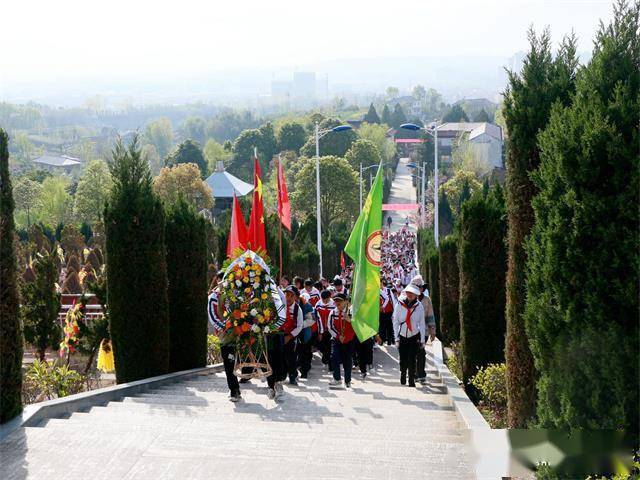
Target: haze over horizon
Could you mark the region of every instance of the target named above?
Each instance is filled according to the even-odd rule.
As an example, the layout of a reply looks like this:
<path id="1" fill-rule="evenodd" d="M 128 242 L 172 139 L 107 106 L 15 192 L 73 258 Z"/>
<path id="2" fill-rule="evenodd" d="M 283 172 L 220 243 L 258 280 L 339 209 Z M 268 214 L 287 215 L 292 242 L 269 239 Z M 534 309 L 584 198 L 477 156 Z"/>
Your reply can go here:
<path id="1" fill-rule="evenodd" d="M 10 46 L 0 58 L 0 100 L 23 102 L 31 100 L 60 105 L 76 105 L 92 95 L 134 97 L 136 102 L 215 101 L 249 99 L 268 93 L 269 81 L 290 78 L 293 71 L 309 70 L 328 75 L 331 93 L 371 93 L 391 84 L 405 90 L 417 83 L 440 89 L 451 98 L 477 94 L 487 96 L 498 94 L 505 78 L 503 68 L 512 57 L 527 48 L 527 30 L 531 25 L 539 32 L 548 25 L 555 43 L 572 30 L 578 38 L 578 52 L 589 52 L 600 20 L 607 21 L 611 16 L 611 0 L 527 0 L 474 2 L 465 0 L 435 5 L 424 3 L 399 4 L 325 1 L 320 8 L 296 1 L 258 2 L 207 4 L 190 0 L 168 7 L 144 0 L 133 4 L 117 0 L 105 7 L 75 0 L 54 3 L 29 1 L 11 3 L 3 8 L 8 20 L 0 34 L 3 44 Z"/>

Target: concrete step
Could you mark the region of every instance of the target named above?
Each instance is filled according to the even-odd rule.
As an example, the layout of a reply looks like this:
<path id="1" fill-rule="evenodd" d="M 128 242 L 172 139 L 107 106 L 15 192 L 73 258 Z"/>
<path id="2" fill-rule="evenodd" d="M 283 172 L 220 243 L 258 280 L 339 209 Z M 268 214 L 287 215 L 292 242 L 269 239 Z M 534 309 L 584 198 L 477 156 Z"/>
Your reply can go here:
<path id="1" fill-rule="evenodd" d="M 166 397 L 150 395 L 143 397 L 128 397 L 119 402 L 110 402 L 108 406 L 114 405 L 121 409 L 128 406 L 145 407 L 149 410 L 160 408 L 173 411 L 184 410 L 206 413 L 213 410 L 222 414 L 226 412 L 232 414 L 239 410 L 247 412 L 270 409 L 277 405 L 287 409 L 291 413 L 297 413 L 304 414 L 313 412 L 319 414 L 323 412 L 328 413 L 332 412 L 344 414 L 357 414 L 361 415 L 369 413 L 375 418 L 376 414 L 385 417 L 393 416 L 406 417 L 414 414 L 423 417 L 456 415 L 453 406 L 444 406 L 428 400 L 407 401 L 402 411 L 398 411 L 393 404 L 371 409 L 372 404 L 363 402 L 356 404 L 352 404 L 333 402 L 317 402 L 311 403 L 302 397 L 290 398 L 285 397 L 281 402 L 277 403 L 258 396 L 251 397 L 245 396 L 244 401 L 240 404 L 234 406 L 222 398 L 212 401 L 203 398 L 170 396 Z"/>
<path id="2" fill-rule="evenodd" d="M 125 421 L 120 421 L 120 415 L 116 413 L 112 419 L 107 415 L 94 415 L 90 413 L 74 413 L 71 417 L 64 419 L 48 419 L 37 427 L 31 427 L 44 431 L 45 427 L 66 428 L 71 430 L 89 428 L 105 431 L 151 431 L 155 430 L 164 431 L 210 431 L 217 435 L 236 435 L 241 437 L 255 432 L 255 425 L 245 422 L 219 423 L 212 427 L 211 422 L 200 423 L 196 422 L 179 423 L 173 422 L 150 422 L 146 424 L 132 424 Z M 457 427 L 453 428 L 433 424 L 428 429 L 412 426 L 395 426 L 391 425 L 381 426 L 371 425 L 367 430 L 368 434 L 393 437 L 398 436 L 404 436 L 408 438 L 436 437 L 440 435 L 460 437 L 465 435 L 465 431 Z M 283 432 L 306 434 L 316 431 L 331 431 L 332 438 L 341 438 L 351 435 L 350 431 L 335 425 L 327 425 L 316 423 L 307 424 L 299 423 L 271 422 L 269 430 L 275 434 Z"/>
<path id="3" fill-rule="evenodd" d="M 163 389 L 148 393 L 144 393 L 131 397 L 125 397 L 122 402 L 138 401 L 146 398 L 150 403 L 154 402 L 161 403 L 173 403 L 183 405 L 204 406 L 227 401 L 227 392 L 190 393 L 182 390 L 167 390 Z M 434 394 L 424 394 L 422 395 L 390 401 L 390 405 L 383 408 L 393 408 L 395 403 L 411 403 L 413 406 L 427 410 L 438 409 L 453 411 L 450 400 L 447 396 Z M 296 402 L 307 400 L 312 400 L 318 405 L 325 404 L 335 406 L 341 406 L 351 404 L 353 398 L 338 398 L 331 396 L 324 397 L 314 392 L 296 392 L 292 394 L 284 394 Z M 376 395 L 357 395 L 357 405 L 361 407 L 369 406 L 382 407 Z M 242 397 L 248 401 L 258 401 L 263 400 L 267 391 L 259 392 L 245 390 Z"/>
<path id="4" fill-rule="evenodd" d="M 453 428 L 461 428 L 455 414 L 445 415 L 430 414 L 421 416 L 415 415 L 404 417 L 367 416 L 361 412 L 356 412 L 352 415 L 338 412 L 323 411 L 323 412 L 314 411 L 302 412 L 285 410 L 282 405 L 275 405 L 270 408 L 260 407 L 249 409 L 244 406 L 239 406 L 237 412 L 212 409 L 208 412 L 194 411 L 190 408 L 171 409 L 160 406 L 133 404 L 113 403 L 106 407 L 93 407 L 88 415 L 111 418 L 115 421 L 126 422 L 139 425 L 160 422 L 174 423 L 197 422 L 205 424 L 218 425 L 226 422 L 255 424 L 260 422 L 271 423 L 289 423 L 339 425 L 343 427 L 347 424 L 356 425 L 360 428 L 370 428 L 374 426 L 393 425 L 399 428 L 415 426 L 426 429 L 433 426 Z M 74 413 L 72 417 L 82 414 Z"/>
<path id="5" fill-rule="evenodd" d="M 61 423 L 51 422 L 45 428 L 27 427 L 26 435 L 33 435 L 28 447 L 35 447 L 41 442 L 53 441 L 54 444 L 59 444 L 59 439 L 72 435 L 83 437 L 91 444 L 96 439 L 100 445 L 100 438 L 125 435 L 135 435 L 140 438 L 155 437 L 162 435 L 184 436 L 195 440 L 208 439 L 209 443 L 203 442 L 203 446 L 212 446 L 224 441 L 229 435 L 242 434 L 244 446 L 258 445 L 274 435 L 282 442 L 293 445 L 317 444 L 309 430 L 285 428 L 279 430 L 255 428 L 245 428 L 240 430 L 232 428 L 209 428 L 196 424 L 172 427 L 152 425 L 136 426 L 115 423 L 111 424 L 96 424 L 92 422 L 83 422 L 66 420 Z M 440 444 L 463 443 L 465 439 L 461 432 L 451 429 L 440 429 L 436 432 L 412 431 L 410 438 L 405 431 L 396 430 L 393 434 L 379 430 L 366 431 L 366 435 L 355 435 L 353 430 L 337 427 L 324 430 L 323 435 L 329 442 L 349 442 L 349 448 L 382 441 L 395 444 L 397 448 L 409 448 L 412 443 Z M 85 435 L 84 428 L 90 428 L 89 433 Z M 78 428 L 83 428 L 82 433 L 78 433 Z M 32 428 L 41 432 L 31 432 Z"/>

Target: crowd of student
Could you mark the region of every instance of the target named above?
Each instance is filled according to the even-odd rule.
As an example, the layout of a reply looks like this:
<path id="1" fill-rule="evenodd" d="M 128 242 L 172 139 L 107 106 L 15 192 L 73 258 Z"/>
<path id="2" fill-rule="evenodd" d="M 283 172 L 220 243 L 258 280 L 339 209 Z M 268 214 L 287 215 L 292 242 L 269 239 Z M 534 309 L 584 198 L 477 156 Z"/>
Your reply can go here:
<path id="1" fill-rule="evenodd" d="M 352 328 L 349 292 L 352 271 L 348 267 L 330 282 L 323 278 L 317 281 L 295 277 L 292 282 L 286 277 L 281 277 L 280 284 L 286 303 L 286 319 L 278 333 L 269 335 L 267 353 L 272 372 L 267 378 L 269 399 L 279 398 L 284 393 L 283 384 L 297 385 L 298 378 L 307 379 L 311 369 L 314 350 L 319 352 L 324 369 L 332 373 L 333 378 L 329 383 L 329 388 L 351 387 L 353 365 L 357 366 L 363 380 L 374 370 L 373 363 L 374 350 L 384 343 L 398 347 L 400 360 L 400 384 L 412 386 L 426 382 L 426 362 L 425 343 L 428 337 L 435 338 L 435 320 L 427 286 L 417 271 L 415 261 L 415 235 L 406 228 L 394 233 L 384 232 L 382 251 L 383 263 L 381 275 L 379 333 L 373 337 L 360 342 Z M 238 381 L 234 373 L 236 358 L 235 343 L 226 338 L 220 326 L 220 305 L 215 301 L 215 308 L 209 313 L 215 317 L 210 323 L 214 331 L 221 338 L 221 351 L 231 402 L 241 399 L 240 384 L 248 379 Z M 225 274 L 221 270 L 212 284 L 211 296 L 215 298 L 219 290 L 218 284 Z"/>

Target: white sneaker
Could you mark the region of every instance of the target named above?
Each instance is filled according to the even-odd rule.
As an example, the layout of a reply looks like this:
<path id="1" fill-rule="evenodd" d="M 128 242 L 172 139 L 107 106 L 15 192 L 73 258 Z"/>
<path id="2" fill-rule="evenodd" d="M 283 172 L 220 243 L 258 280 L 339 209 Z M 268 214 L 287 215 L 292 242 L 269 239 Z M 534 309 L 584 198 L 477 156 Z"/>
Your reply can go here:
<path id="1" fill-rule="evenodd" d="M 275 389 L 269 387 L 267 395 L 269 399 L 275 399 L 276 393 Z"/>
<path id="2" fill-rule="evenodd" d="M 366 372 L 361 372 L 360 375 L 361 379 L 364 380 L 366 378 L 367 374 Z"/>
<path id="3" fill-rule="evenodd" d="M 235 394 L 231 394 L 228 399 L 230 401 L 235 403 L 240 401 L 241 399 L 241 394 L 239 393 Z"/>
<path id="4" fill-rule="evenodd" d="M 329 388 L 334 389 L 338 389 L 342 387 L 342 383 L 341 380 L 339 380 L 331 379 L 329 383 Z"/>

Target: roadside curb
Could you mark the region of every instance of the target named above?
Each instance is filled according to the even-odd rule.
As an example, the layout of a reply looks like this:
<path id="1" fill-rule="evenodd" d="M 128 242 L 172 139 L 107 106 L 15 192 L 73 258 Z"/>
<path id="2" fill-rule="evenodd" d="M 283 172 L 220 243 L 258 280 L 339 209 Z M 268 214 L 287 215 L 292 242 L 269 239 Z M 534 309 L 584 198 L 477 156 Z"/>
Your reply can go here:
<path id="1" fill-rule="evenodd" d="M 463 388 L 459 385 L 458 380 L 451 372 L 444 362 L 443 356 L 442 343 L 437 339 L 432 342 L 433 362 L 450 398 L 458 417 L 466 428 L 471 430 L 478 429 L 484 429 L 491 430 L 490 426 L 480 412 L 466 394 Z"/>
<path id="2" fill-rule="evenodd" d="M 99 406 L 129 396 L 144 392 L 149 389 L 175 382 L 189 376 L 198 375 L 206 375 L 223 371 L 223 365 L 219 363 L 214 365 L 176 372 L 122 384 L 102 388 L 25 406 L 21 415 L 0 426 L 0 441 L 21 427 L 35 427 L 43 419 L 55 418 L 95 406 Z"/>

